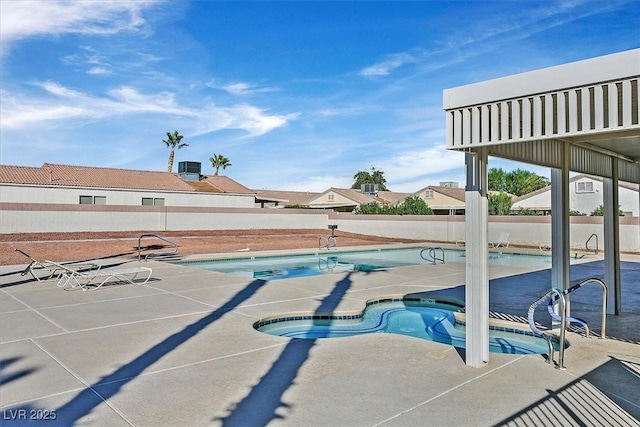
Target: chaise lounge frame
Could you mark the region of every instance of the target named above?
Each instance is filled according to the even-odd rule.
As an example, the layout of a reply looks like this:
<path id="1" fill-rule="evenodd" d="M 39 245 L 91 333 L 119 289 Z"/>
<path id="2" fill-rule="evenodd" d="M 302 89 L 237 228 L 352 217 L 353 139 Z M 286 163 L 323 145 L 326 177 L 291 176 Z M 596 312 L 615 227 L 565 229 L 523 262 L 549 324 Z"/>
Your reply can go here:
<path id="1" fill-rule="evenodd" d="M 30 260 L 30 262 L 27 266 L 21 273 L 22 277 L 29 273 L 32 277 L 38 281 L 51 279 L 55 276 L 59 276 L 66 270 L 84 271 L 89 270 L 100 270 L 101 266 L 99 264 L 91 263 L 75 263 L 71 262 L 67 263 L 56 263 L 48 261 L 39 261 L 21 249 L 16 248 L 15 251 L 19 252 Z M 46 271 L 49 275 L 41 277 L 35 273 L 39 271 Z"/>
<path id="2" fill-rule="evenodd" d="M 106 283 L 110 281 L 115 283 L 119 282 L 137 285 L 143 285 L 147 283 L 151 277 L 152 269 L 148 267 L 135 267 L 124 269 L 106 269 L 83 272 L 67 268 L 63 265 L 48 260 L 45 262 L 50 263 L 63 270 L 59 277 L 57 286 L 63 288 L 74 288 L 79 287 L 85 291 L 98 289 Z M 136 280 L 141 274 L 141 279 Z"/>

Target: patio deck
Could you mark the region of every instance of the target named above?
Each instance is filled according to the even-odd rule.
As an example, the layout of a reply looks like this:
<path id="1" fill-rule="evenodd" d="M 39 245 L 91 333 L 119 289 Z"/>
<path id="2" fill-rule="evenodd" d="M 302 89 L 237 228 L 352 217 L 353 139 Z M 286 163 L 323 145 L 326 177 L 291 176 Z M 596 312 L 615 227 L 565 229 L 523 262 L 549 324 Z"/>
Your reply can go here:
<path id="1" fill-rule="evenodd" d="M 463 349 L 394 334 L 377 334 L 335 339 L 294 340 L 258 333 L 251 325 L 264 316 L 293 311 L 361 310 L 367 298 L 424 291 L 461 293 L 465 275 L 465 263 L 397 267 L 385 271 L 340 273 L 270 282 L 153 261 L 142 264 L 153 268 L 152 279 L 144 286 L 106 286 L 93 292 L 68 291 L 55 287 L 55 280 L 37 282 L 19 275 L 24 266 L 0 266 L 0 357 L 2 425 L 42 422 L 47 425 L 265 426 L 397 426 L 420 425 L 457 426 L 522 425 L 640 425 L 640 339 L 637 325 L 640 320 L 640 256 L 628 256 L 623 271 L 624 315 L 608 317 L 608 340 L 586 339 L 569 332 L 570 347 L 565 354 L 566 371 L 555 370 L 541 355 L 517 356 L 491 353 L 490 361 L 483 369 L 465 366 Z M 491 311 L 523 316 L 548 281 L 549 271 L 500 266 L 491 268 Z M 572 266 L 572 278 L 601 273 L 597 262 Z M 575 314 L 598 303 L 587 298 L 571 304 Z M 600 324 L 597 319 L 589 325 L 599 332 Z M 120 267 L 139 264 L 123 259 Z"/>

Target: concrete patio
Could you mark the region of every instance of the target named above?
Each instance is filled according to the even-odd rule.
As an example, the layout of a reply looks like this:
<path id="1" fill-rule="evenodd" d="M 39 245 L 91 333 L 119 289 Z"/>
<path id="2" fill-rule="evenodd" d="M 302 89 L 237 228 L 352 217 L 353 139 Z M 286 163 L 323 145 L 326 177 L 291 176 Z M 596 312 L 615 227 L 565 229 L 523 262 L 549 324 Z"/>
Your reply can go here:
<path id="1" fill-rule="evenodd" d="M 262 334 L 252 328 L 254 322 L 266 316 L 295 311 L 362 310 L 366 300 L 381 296 L 427 291 L 460 295 L 465 276 L 465 263 L 397 267 L 383 271 L 343 273 L 268 282 L 157 261 L 143 263 L 154 271 L 146 286 L 114 285 L 87 292 L 57 288 L 54 280 L 38 282 L 20 274 L 24 266 L 0 266 L 1 288 L 0 399 L 2 425 L 41 423 L 46 425 L 153 426 L 221 425 L 226 426 L 341 426 L 640 425 L 640 273 L 640 256 L 623 256 L 623 315 L 607 317 L 609 339 L 585 338 L 569 332 L 570 348 L 565 352 L 565 370 L 554 369 L 541 355 L 517 356 L 491 353 L 490 361 L 483 369 L 464 366 L 464 349 L 394 334 L 375 334 L 339 339 L 294 340 Z M 522 317 L 548 281 L 549 270 L 535 271 L 522 267 L 491 267 L 491 311 Z M 591 299 L 571 301 L 575 316 L 583 309 L 597 334 L 601 324 L 589 308 L 600 303 Z M 572 266 L 572 279 L 600 272 L 597 262 Z M 110 260 L 108 268 L 137 265 L 138 261 Z"/>

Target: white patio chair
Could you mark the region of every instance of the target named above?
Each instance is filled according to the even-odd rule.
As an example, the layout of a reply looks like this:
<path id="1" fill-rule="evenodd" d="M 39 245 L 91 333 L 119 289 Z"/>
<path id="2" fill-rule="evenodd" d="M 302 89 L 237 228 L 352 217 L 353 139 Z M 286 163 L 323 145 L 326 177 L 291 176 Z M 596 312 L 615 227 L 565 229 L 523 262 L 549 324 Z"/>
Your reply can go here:
<path id="1" fill-rule="evenodd" d="M 489 246 L 493 248 L 497 248 L 501 247 L 508 248 L 510 242 L 509 241 L 510 233 L 508 232 L 501 232 L 498 238 L 498 239 L 493 242 L 489 242 Z"/>

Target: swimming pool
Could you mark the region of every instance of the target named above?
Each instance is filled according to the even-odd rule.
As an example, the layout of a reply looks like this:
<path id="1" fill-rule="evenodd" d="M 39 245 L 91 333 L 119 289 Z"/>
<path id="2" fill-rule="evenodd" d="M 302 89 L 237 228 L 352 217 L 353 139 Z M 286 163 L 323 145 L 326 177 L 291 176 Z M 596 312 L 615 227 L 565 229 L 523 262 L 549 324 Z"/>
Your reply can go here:
<path id="1" fill-rule="evenodd" d="M 175 264 L 192 266 L 203 269 L 237 275 L 253 279 L 274 280 L 313 276 L 329 273 L 356 271 L 371 271 L 395 267 L 432 263 L 421 256 L 424 247 L 413 248 L 364 250 L 356 251 L 324 252 L 313 254 L 275 256 L 263 257 L 246 257 L 222 260 L 182 261 Z M 503 265 L 529 267 L 542 266 L 551 266 L 551 257 L 547 255 L 521 254 L 505 252 L 489 252 L 489 265 Z M 465 250 L 444 249 L 438 255 L 444 254 L 444 263 L 457 262 L 465 262 Z"/>
<path id="2" fill-rule="evenodd" d="M 303 339 L 334 338 L 376 333 L 392 333 L 441 343 L 464 348 L 466 344 L 466 335 L 465 326 L 456 320 L 454 313 L 461 306 L 435 300 L 423 299 L 388 298 L 368 302 L 364 312 L 357 314 L 328 314 L 288 315 L 276 316 L 256 322 L 253 327 L 258 331 L 272 335 Z M 491 352 L 507 354 L 547 354 L 549 349 L 547 341 L 522 328 L 503 327 L 491 327 L 489 337 L 489 347 Z"/>

